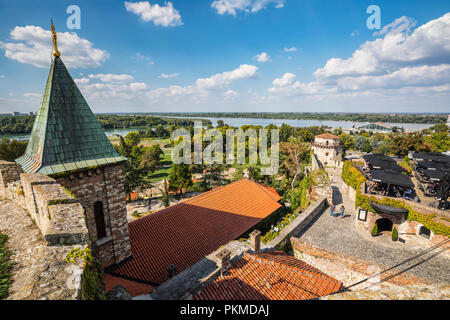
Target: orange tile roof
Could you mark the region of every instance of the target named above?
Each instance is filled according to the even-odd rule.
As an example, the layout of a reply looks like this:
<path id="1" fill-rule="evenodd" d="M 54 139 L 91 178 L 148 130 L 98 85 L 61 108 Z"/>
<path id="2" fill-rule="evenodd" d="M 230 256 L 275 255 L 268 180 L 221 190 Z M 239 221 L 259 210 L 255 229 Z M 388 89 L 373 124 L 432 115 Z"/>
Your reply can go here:
<path id="1" fill-rule="evenodd" d="M 219 278 L 209 285 L 199 294 L 194 296 L 194 300 L 303 300 L 312 299 L 331 294 L 336 292 L 343 286 L 341 282 L 323 273 L 319 270 L 297 259 L 282 252 L 273 252 L 271 253 L 251 254 L 247 253 L 240 259 L 233 266 L 223 278 Z"/>
<path id="2" fill-rule="evenodd" d="M 115 287 L 119 285 L 123 286 L 132 297 L 152 293 L 154 286 L 133 281 L 118 277 L 106 273 L 104 274 L 105 282 L 105 293 L 107 293 Z"/>
<path id="3" fill-rule="evenodd" d="M 315 138 L 326 139 L 331 139 L 335 140 L 340 139 L 338 136 L 328 133 L 324 133 L 326 134 L 322 134 L 315 136 Z"/>
<path id="4" fill-rule="evenodd" d="M 278 201 L 281 197 L 273 190 L 247 179 L 242 179 L 235 182 L 182 201 L 174 205 L 129 223 L 129 228 L 132 258 L 111 271 L 112 274 L 142 281 L 155 285 L 161 284 L 169 279 L 168 269 L 171 264 L 176 265 L 177 272 L 181 272 L 199 261 L 205 256 L 213 252 L 223 245 L 237 238 L 281 207 Z"/>

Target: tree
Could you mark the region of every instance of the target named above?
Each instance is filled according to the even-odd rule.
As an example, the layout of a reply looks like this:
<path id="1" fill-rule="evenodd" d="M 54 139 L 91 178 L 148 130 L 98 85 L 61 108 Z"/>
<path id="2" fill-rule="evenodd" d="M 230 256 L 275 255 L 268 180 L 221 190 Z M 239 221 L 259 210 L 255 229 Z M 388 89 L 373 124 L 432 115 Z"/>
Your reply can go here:
<path id="1" fill-rule="evenodd" d="M 140 142 L 141 138 L 138 132 L 129 132 L 125 137 L 125 142 L 131 146 L 132 147 L 137 146 Z"/>
<path id="2" fill-rule="evenodd" d="M 192 175 L 188 164 L 180 164 L 178 165 L 174 163 L 172 166 L 169 176 L 169 189 L 178 193 L 179 192 L 183 193 L 183 189 L 192 186 Z"/>
<path id="3" fill-rule="evenodd" d="M 150 173 L 154 173 L 156 169 L 156 168 L 159 164 L 159 159 L 160 159 L 159 155 L 155 153 L 152 149 L 147 149 L 142 156 L 142 159 L 140 163 L 140 167 L 145 169 Z"/>
<path id="4" fill-rule="evenodd" d="M 356 138 L 355 147 L 359 151 L 368 153 L 371 152 L 372 149 L 370 144 L 369 139 L 361 135 Z"/>
<path id="5" fill-rule="evenodd" d="M 165 208 L 169 207 L 170 203 L 169 195 L 169 191 L 167 179 L 164 179 L 163 184 L 163 188 L 158 190 L 162 191 L 160 192 L 162 193 L 161 200 Z"/>
<path id="6" fill-rule="evenodd" d="M 430 129 L 437 133 L 442 132 L 447 132 L 449 129 L 446 123 L 439 123 L 429 128 Z"/>
<path id="7" fill-rule="evenodd" d="M 288 140 L 292 135 L 292 127 L 284 123 L 283 123 L 280 128 L 279 135 L 280 142 L 287 142 Z"/>
<path id="8" fill-rule="evenodd" d="M 166 135 L 166 131 L 162 124 L 158 125 L 155 131 L 155 133 L 156 137 L 165 137 Z"/>
<path id="9" fill-rule="evenodd" d="M 351 136 L 349 134 L 343 133 L 339 135 L 340 139 L 341 144 L 342 142 L 343 148 L 343 152 L 345 156 L 347 150 L 351 150 L 354 147 L 355 143 L 355 139 Z"/>
<path id="10" fill-rule="evenodd" d="M 450 139 L 446 131 L 437 131 L 426 137 L 425 136 L 424 141 L 429 144 L 430 144 L 435 152 L 445 152 L 449 150 L 450 150 Z"/>
<path id="11" fill-rule="evenodd" d="M 23 141 L 13 140 L 8 140 L 7 138 L 3 138 L 1 142 L 0 143 L 0 158 L 1 160 L 10 161 L 12 162 L 24 154 L 27 146 L 27 142 Z"/>
<path id="12" fill-rule="evenodd" d="M 224 166 L 219 164 L 213 164 L 202 177 L 199 184 L 203 191 L 204 190 L 210 190 L 220 186 L 226 185 L 227 181 L 223 175 L 222 173 L 224 169 Z"/>
<path id="13" fill-rule="evenodd" d="M 284 161 L 282 161 L 282 167 L 285 171 L 288 177 L 291 178 L 291 188 L 293 192 L 295 183 L 299 175 L 303 173 L 304 166 L 309 162 L 310 152 L 310 148 L 308 144 L 304 143 L 300 144 L 288 143 L 280 143 L 280 149 L 282 157 Z"/>
<path id="14" fill-rule="evenodd" d="M 221 128 L 225 125 L 223 120 L 218 120 L 217 122 L 217 126 L 215 127 L 220 128 Z"/>

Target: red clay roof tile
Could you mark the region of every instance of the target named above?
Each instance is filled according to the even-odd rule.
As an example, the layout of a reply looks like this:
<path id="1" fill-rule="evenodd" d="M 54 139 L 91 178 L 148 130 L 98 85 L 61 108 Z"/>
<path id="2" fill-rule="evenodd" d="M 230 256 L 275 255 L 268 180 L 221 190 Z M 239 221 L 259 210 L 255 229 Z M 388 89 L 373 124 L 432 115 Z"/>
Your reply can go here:
<path id="1" fill-rule="evenodd" d="M 302 300 L 311 299 L 331 294 L 338 291 L 343 283 L 323 273 L 319 270 L 293 257 L 281 252 L 273 252 L 271 253 L 251 254 L 247 253 L 240 259 L 233 266 L 223 278 L 219 278 L 209 285 L 199 294 L 194 297 L 194 300 Z"/>
<path id="2" fill-rule="evenodd" d="M 334 140 L 341 139 L 337 136 L 332 134 L 326 133 L 325 134 L 321 134 L 314 137 L 316 138 L 325 139 L 332 139 Z"/>
<path id="3" fill-rule="evenodd" d="M 120 285 L 124 287 L 130 295 L 132 297 L 151 293 L 155 287 L 150 285 L 137 282 L 118 277 L 106 273 L 104 274 L 105 282 L 105 293 L 107 293 L 117 286 Z"/>
<path id="4" fill-rule="evenodd" d="M 281 198 L 273 189 L 266 187 L 247 179 L 242 179 L 233 183 L 212 190 L 188 199 L 148 216 L 129 222 L 129 228 L 132 256 L 130 260 L 110 271 L 112 274 L 142 281 L 155 285 L 161 284 L 169 279 L 168 266 L 175 263 L 177 273 L 181 272 L 199 261 L 205 256 L 213 252 L 223 245 L 237 238 L 281 207 L 277 201 Z"/>

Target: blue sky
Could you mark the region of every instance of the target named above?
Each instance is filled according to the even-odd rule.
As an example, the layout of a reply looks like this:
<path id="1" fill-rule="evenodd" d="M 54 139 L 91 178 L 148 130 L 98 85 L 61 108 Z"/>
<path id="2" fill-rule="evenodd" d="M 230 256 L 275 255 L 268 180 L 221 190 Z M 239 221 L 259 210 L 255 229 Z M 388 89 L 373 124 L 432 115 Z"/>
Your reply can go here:
<path id="1" fill-rule="evenodd" d="M 36 111 L 47 79 L 51 59 L 50 17 L 54 22 L 58 33 L 61 56 L 94 112 L 227 111 L 358 112 L 449 112 L 450 105 L 450 1 L 424 1 L 276 0 L 217 0 L 129 1 L 104 0 L 94 1 L 22 1 L 0 0 L 0 113 Z M 69 30 L 66 25 L 68 6 L 74 4 L 81 8 L 81 30 Z M 366 22 L 370 15 L 366 13 L 367 6 L 375 4 L 381 9 L 381 30 L 368 30 Z"/>

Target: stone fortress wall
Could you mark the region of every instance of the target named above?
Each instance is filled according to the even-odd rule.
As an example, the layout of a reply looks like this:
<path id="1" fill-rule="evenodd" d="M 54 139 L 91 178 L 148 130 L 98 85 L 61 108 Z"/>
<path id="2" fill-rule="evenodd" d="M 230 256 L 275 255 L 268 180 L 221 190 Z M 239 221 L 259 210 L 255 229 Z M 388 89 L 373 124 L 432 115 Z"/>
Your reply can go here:
<path id="1" fill-rule="evenodd" d="M 9 237 L 8 246 L 12 252 L 12 259 L 15 263 L 12 272 L 12 283 L 8 299 L 43 299 L 62 300 L 81 299 L 82 293 L 83 260 L 70 264 L 64 260 L 74 249 L 83 250 L 88 248 L 89 239 L 88 230 L 84 215 L 84 209 L 78 200 L 66 189 L 60 185 L 53 179 L 44 174 L 38 173 L 22 173 L 20 166 L 16 163 L 4 161 L 0 161 L 0 227 L 1 231 Z"/>
<path id="2" fill-rule="evenodd" d="M 78 200 L 66 189 L 61 186 L 53 179 L 42 173 L 21 173 L 20 165 L 10 162 L 0 161 L 0 197 L 8 199 L 27 211 L 34 222 L 49 245 L 66 244 L 64 245 L 85 244 L 89 239 L 87 227 L 84 216 L 84 209 Z"/>

